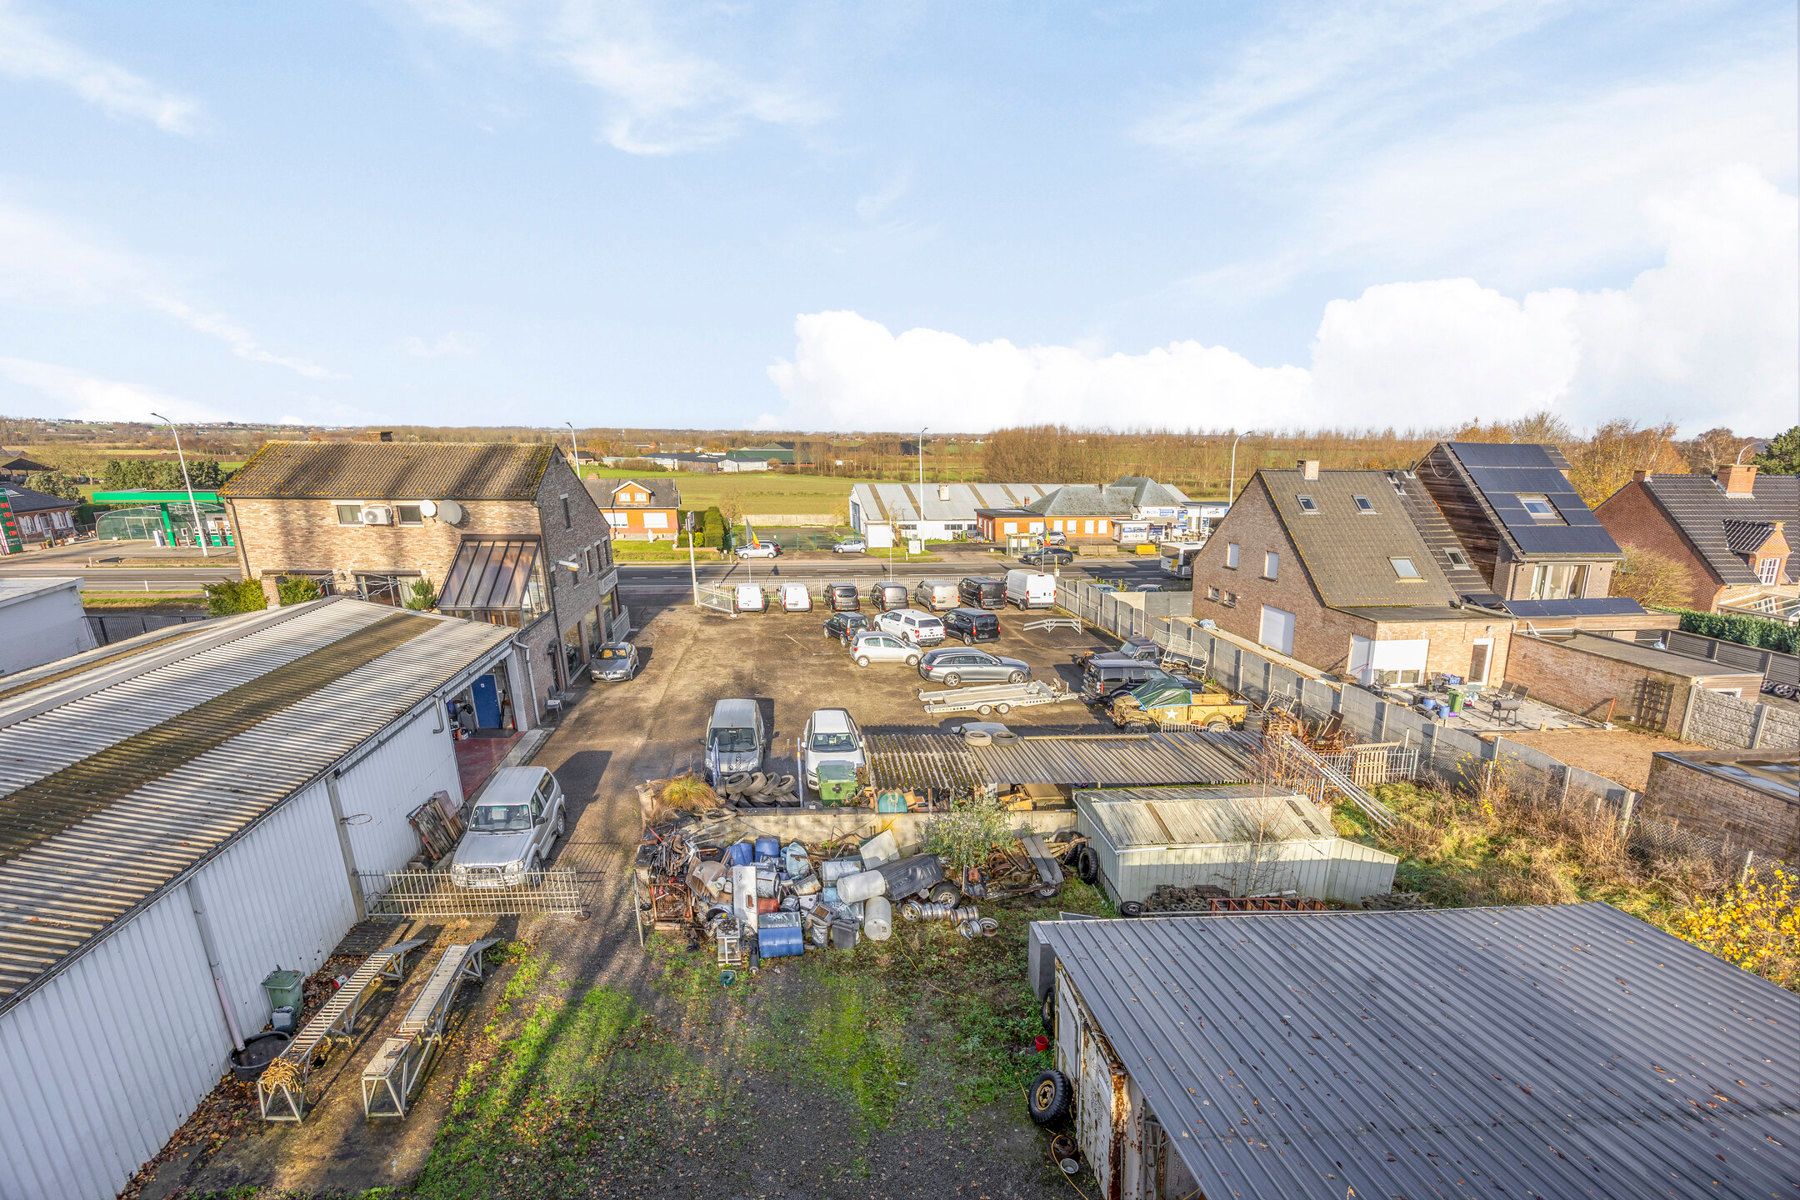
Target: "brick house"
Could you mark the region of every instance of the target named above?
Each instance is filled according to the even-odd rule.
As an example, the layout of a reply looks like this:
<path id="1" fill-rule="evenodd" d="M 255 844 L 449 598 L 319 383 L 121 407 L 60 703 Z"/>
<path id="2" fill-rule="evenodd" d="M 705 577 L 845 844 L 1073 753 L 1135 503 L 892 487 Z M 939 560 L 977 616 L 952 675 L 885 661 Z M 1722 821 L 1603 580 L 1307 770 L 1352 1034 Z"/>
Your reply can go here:
<path id="1" fill-rule="evenodd" d="M 1418 529 L 1403 496 L 1405 482 L 1382 471 L 1323 471 L 1310 459 L 1293 470 L 1258 470 L 1193 562 L 1193 614 L 1321 670 L 1372 682 L 1416 684 L 1439 672 L 1481 682 L 1496 682 L 1503 677 L 1514 621 L 1502 612 L 1460 606 L 1439 562 Z"/>
<path id="2" fill-rule="evenodd" d="M 19 537 L 25 544 L 54 543 L 72 537 L 76 531 L 75 513 L 78 507 L 77 502 L 14 484 L 0 485 L 0 496 L 5 499 L 15 519 Z"/>
<path id="3" fill-rule="evenodd" d="M 1141 476 L 1127 476 L 1107 485 L 1068 484 L 1053 488 L 1035 500 L 1019 506 L 977 509 L 979 532 L 984 540 L 1002 542 L 1015 537 L 1060 533 L 1072 540 L 1116 540 L 1121 526 L 1129 523 L 1144 526 L 1144 536 L 1157 536 L 1177 528 L 1201 529 L 1200 508 L 1178 489 Z"/>
<path id="4" fill-rule="evenodd" d="M 1638 474 L 1595 509 L 1596 516 L 1619 543 L 1669 557 L 1687 570 L 1689 607 L 1704 612 L 1740 602 L 1754 606 L 1762 596 L 1800 598 L 1800 564 L 1793 553 L 1789 523 L 1800 517 L 1800 476 L 1761 474 L 1755 465 L 1731 465 L 1716 476 Z"/>
<path id="5" fill-rule="evenodd" d="M 617 577 L 607 522 L 559 448 L 545 444 L 477 443 L 275 442 L 262 447 L 219 491 L 235 531 L 242 575 L 261 581 L 273 604 L 281 579 L 304 576 L 332 594 L 351 594 L 376 603 L 404 606 L 421 579 L 436 588 L 439 611 L 517 628 L 526 687 L 539 710 L 550 695 L 569 686 L 598 643 L 609 638 L 618 622 Z"/>
<path id="6" fill-rule="evenodd" d="M 608 523 L 613 537 L 634 540 L 674 540 L 680 531 L 679 511 L 681 503 L 680 493 L 673 479 L 619 480 L 588 478 L 583 482 Z"/>

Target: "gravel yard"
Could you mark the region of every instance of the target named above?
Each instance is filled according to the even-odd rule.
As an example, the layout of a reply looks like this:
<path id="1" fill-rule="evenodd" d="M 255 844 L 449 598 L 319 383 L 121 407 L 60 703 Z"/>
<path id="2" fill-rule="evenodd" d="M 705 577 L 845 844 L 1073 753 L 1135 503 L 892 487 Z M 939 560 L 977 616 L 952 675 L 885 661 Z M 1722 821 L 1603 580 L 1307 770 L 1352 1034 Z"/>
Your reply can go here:
<path id="1" fill-rule="evenodd" d="M 1032 1048 L 1038 1017 L 1024 977 L 1027 922 L 1063 910 L 1102 911 L 1101 897 L 1072 880 L 1057 900 L 983 907 L 1002 921 L 999 936 L 967 942 L 945 924 L 900 925 L 891 941 L 781 962 L 724 987 L 709 954 L 657 939 L 640 951 L 630 907 L 628 868 L 640 832 L 634 784 L 692 766 L 714 700 L 756 697 L 777 748 L 792 756 L 793 740 L 814 707 L 845 706 L 864 727 L 924 726 L 917 674 L 899 664 L 858 669 L 820 627 L 827 613 L 711 616 L 680 606 L 638 614 L 646 663 L 635 681 L 590 688 L 535 757 L 556 772 L 570 800 L 572 824 L 557 859 L 598 872 L 586 920 L 503 919 L 493 929 L 511 941 L 487 983 L 465 995 L 454 1038 L 407 1122 L 365 1123 L 353 1071 L 343 1071 L 306 1125 L 266 1128 L 254 1119 L 222 1134 L 215 1149 L 174 1157 L 144 1195 L 352 1195 L 377 1186 L 418 1198 L 612 1196 L 705 1197 L 1045 1197 L 1070 1195 L 1025 1113 L 1020 1087 L 1047 1060 Z M 1099 644 L 1087 632 L 1021 630 L 1041 613 L 1006 612 L 995 651 L 1031 662 L 1035 677 L 1073 683 L 1070 653 Z M 1104 727 L 1076 703 L 1013 712 L 1015 726 Z M 357 1047 L 337 1060 L 360 1064 L 386 1034 L 392 1012 L 369 1023 Z M 478 936 L 490 927 L 467 922 L 457 936 Z"/>

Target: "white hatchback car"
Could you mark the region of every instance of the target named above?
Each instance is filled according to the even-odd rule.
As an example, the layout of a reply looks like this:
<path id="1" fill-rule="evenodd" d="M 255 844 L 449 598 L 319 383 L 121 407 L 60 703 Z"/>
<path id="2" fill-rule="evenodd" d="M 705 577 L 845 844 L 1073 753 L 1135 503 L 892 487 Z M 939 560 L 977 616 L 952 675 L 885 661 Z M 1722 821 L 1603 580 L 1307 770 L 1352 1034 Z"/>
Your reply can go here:
<path id="1" fill-rule="evenodd" d="M 865 631 L 858 634 L 851 648 L 851 656 L 859 667 L 866 667 L 875 662 L 898 662 L 910 666 L 916 666 L 921 656 L 919 648 L 891 634 L 877 631 Z"/>
<path id="2" fill-rule="evenodd" d="M 942 620 L 933 614 L 910 609 L 896 609 L 882 613 L 875 622 L 876 630 L 894 635 L 916 646 L 936 645 L 944 640 L 945 632 Z"/>

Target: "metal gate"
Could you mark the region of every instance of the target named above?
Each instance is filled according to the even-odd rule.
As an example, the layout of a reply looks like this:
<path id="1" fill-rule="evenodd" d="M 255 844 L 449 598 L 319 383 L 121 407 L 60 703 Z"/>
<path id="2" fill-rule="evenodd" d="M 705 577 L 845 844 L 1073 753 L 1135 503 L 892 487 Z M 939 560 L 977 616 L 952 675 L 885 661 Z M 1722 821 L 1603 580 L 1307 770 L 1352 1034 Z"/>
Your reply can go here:
<path id="1" fill-rule="evenodd" d="M 416 870 L 379 873 L 358 872 L 370 917 L 409 918 L 457 918 L 526 915 L 580 915 L 585 912 L 578 873 L 568 868 L 527 873 L 518 887 L 464 888 L 453 885 L 447 870 Z"/>
<path id="2" fill-rule="evenodd" d="M 711 587 L 702 587 L 698 589 L 699 606 L 704 609 L 729 614 L 734 612 L 733 594 L 730 590 Z"/>

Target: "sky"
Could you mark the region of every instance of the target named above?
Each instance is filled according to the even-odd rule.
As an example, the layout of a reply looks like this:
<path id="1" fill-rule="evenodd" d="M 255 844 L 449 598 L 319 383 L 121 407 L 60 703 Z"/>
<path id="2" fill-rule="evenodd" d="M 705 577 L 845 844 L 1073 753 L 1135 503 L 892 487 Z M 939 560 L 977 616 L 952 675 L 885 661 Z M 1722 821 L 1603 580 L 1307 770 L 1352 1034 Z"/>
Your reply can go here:
<path id="1" fill-rule="evenodd" d="M 1390 3 L 697 3 L 663 6 L 621 0 L 381 0 L 248 5 L 0 0 L 0 414 L 91 418 L 381 423 L 971 432 L 1029 422 L 1125 429 L 1443 428 L 1552 410 L 1581 428 L 1616 417 L 1768 434 L 1800 420 L 1800 65 L 1792 0 Z"/>

